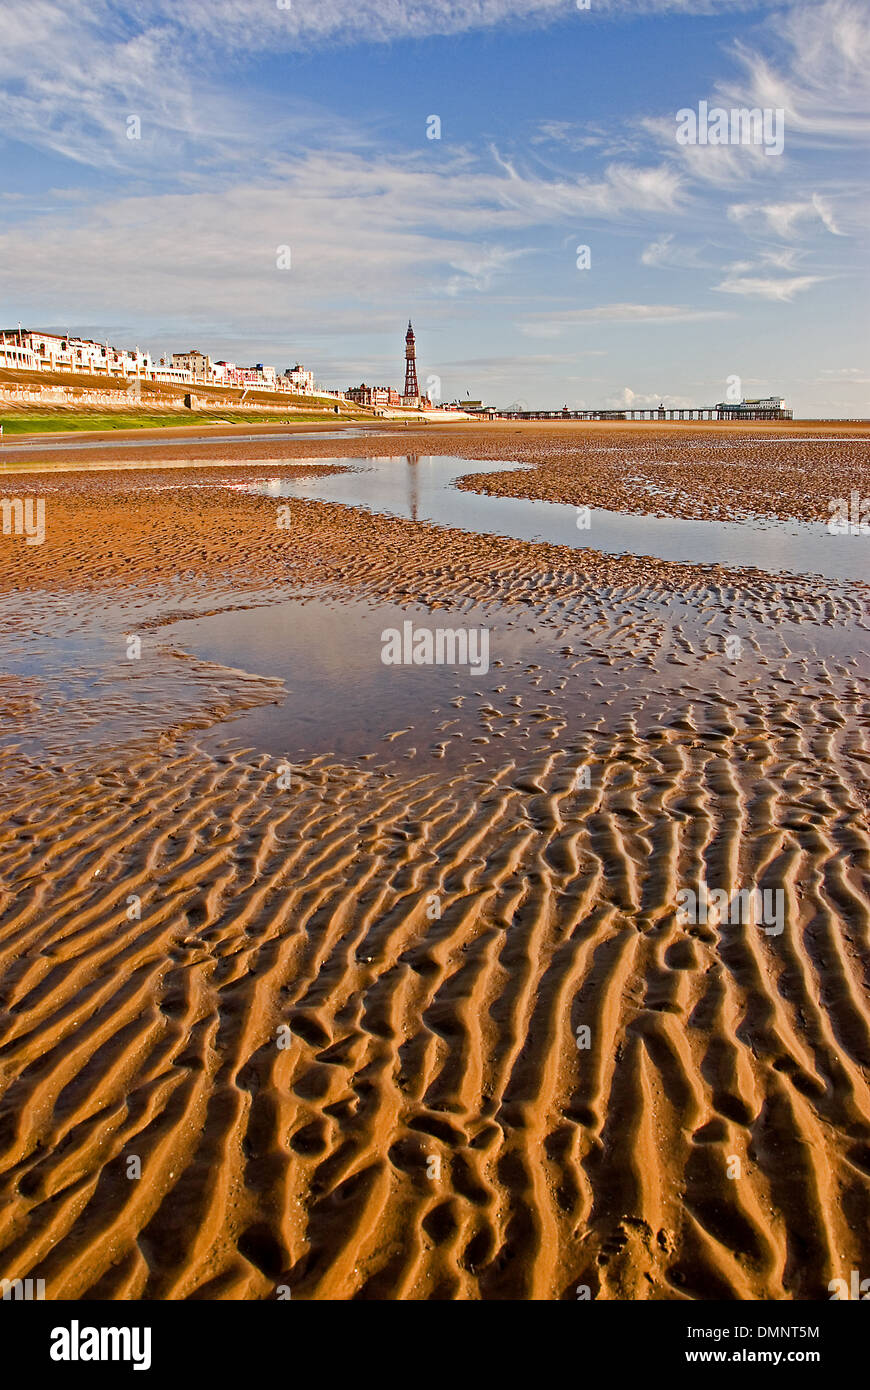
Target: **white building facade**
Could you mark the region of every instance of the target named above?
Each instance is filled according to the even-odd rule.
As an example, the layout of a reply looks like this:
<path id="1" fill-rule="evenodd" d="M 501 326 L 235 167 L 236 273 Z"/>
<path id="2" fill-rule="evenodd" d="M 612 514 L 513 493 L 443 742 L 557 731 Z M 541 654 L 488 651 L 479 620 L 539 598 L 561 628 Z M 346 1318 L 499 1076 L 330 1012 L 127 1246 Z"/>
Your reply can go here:
<path id="1" fill-rule="evenodd" d="M 0 330 L 0 368 L 32 372 L 75 373 L 113 378 L 138 378 L 188 385 L 237 387 L 249 391 L 255 390 L 309 395 L 316 392 L 314 373 L 298 363 L 280 376 L 274 367 L 260 363 L 246 368 L 224 361 L 215 361 L 197 349 L 174 353 L 155 362 L 148 352 L 115 348 L 109 344 L 68 335 L 19 328 Z"/>

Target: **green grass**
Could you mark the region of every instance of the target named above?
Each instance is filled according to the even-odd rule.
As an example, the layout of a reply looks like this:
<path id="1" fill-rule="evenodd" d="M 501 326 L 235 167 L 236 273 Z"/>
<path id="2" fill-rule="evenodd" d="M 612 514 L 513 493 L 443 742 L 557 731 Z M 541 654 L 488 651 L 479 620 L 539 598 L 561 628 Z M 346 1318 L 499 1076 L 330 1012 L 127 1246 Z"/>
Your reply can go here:
<path id="1" fill-rule="evenodd" d="M 31 414 L 0 415 L 4 436 L 35 433 L 160 428 L 170 429 L 184 426 L 217 424 L 226 425 L 279 423 L 284 424 L 311 423 L 330 424 L 371 418 L 346 412 L 339 417 L 330 412 L 294 412 L 291 416 L 284 412 L 249 412 L 233 410 L 185 411 L 172 413 L 144 412 L 125 412 L 87 413 L 68 411 L 42 412 Z"/>

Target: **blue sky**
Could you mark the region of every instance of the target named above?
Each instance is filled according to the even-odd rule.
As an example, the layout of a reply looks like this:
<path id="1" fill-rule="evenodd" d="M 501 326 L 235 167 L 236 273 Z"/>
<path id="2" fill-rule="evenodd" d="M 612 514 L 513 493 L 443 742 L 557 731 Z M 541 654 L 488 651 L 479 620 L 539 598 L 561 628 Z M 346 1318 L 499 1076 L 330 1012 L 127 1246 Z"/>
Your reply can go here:
<path id="1" fill-rule="evenodd" d="M 868 265 L 870 92 L 870 7 L 865 0 L 594 0 L 581 12 L 573 0 L 287 0 L 156 0 L 136 5 L 93 0 L 5 0 L 0 10 L 0 320 L 57 328 L 162 352 L 197 346 L 217 357 L 285 366 L 301 359 L 326 386 L 372 381 L 401 385 L 404 327 L 414 319 L 422 381 L 438 376 L 444 399 L 465 395 L 535 407 L 713 403 L 737 375 L 746 395 L 781 393 L 802 416 L 870 416 Z M 785 149 L 771 158 L 760 147 L 679 145 L 675 113 L 700 103 L 783 109 Z M 441 119 L 441 140 L 426 138 L 430 116 Z M 589 246 L 591 265 L 578 270 L 577 247 Z M 290 268 L 278 268 L 278 247 L 290 247 Z"/>

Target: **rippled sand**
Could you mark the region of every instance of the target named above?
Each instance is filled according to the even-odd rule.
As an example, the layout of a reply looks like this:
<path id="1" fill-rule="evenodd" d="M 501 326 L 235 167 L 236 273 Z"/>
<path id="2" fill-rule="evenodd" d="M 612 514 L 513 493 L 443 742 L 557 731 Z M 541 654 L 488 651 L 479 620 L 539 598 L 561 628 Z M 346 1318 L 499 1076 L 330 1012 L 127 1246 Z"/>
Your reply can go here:
<path id="1" fill-rule="evenodd" d="M 206 485 L 230 474 L 124 473 L 39 479 L 52 519 L 42 548 L 2 539 L 2 647 L 33 671 L 0 679 L 4 737 L 0 765 L 0 1277 L 45 1277 L 48 1297 L 137 1298 L 315 1298 L 576 1298 L 578 1287 L 598 1298 L 828 1298 L 828 1280 L 867 1266 L 870 1201 L 867 596 L 865 587 L 592 554 L 429 528 L 294 499 L 292 532 L 276 530 L 274 501 Z M 349 603 L 422 602 L 453 625 L 485 612 L 495 632 L 512 620 L 553 636 L 548 651 L 496 694 L 460 696 L 431 750 L 431 729 L 404 727 L 356 761 L 323 754 L 294 767 L 290 789 L 278 790 L 275 757 L 240 745 L 228 717 L 285 698 L 271 671 L 232 671 L 162 646 L 140 664 L 123 658 L 125 633 L 158 632 L 165 617 L 283 599 L 304 585 Z M 711 884 L 781 886 L 787 896 L 784 932 L 676 921 L 676 892 L 702 875 Z M 39 665 L 47 631 L 71 641 L 100 627 L 108 650 L 73 675 Z M 725 639 L 740 635 L 741 658 L 726 657 Z M 412 742 L 426 754 L 401 762 Z"/>

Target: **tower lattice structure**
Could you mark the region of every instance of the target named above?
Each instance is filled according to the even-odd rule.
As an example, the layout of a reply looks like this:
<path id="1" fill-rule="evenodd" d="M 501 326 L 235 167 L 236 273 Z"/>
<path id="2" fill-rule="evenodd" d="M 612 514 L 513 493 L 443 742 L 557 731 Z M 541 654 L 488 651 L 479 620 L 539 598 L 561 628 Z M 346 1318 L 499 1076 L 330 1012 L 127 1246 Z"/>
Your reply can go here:
<path id="1" fill-rule="evenodd" d="M 415 337 L 410 320 L 406 336 L 406 348 L 405 352 L 406 362 L 405 384 L 404 393 L 405 397 L 418 398 L 420 393 L 417 378 Z"/>

